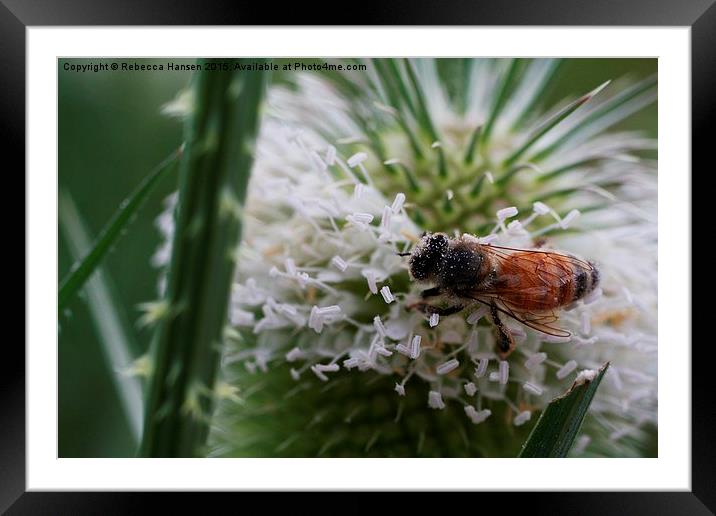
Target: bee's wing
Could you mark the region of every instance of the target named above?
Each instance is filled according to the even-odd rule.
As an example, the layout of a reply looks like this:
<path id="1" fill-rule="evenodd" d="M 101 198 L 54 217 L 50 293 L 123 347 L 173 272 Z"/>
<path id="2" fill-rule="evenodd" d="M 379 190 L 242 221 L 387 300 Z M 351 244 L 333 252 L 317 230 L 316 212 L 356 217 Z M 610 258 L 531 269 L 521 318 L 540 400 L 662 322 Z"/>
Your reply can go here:
<path id="1" fill-rule="evenodd" d="M 540 312 L 522 311 L 518 310 L 507 301 L 496 294 L 487 294 L 480 292 L 475 292 L 469 297 L 489 307 L 494 304 L 497 310 L 503 314 L 533 329 L 548 335 L 566 338 L 571 336 L 570 332 L 559 327 L 553 324 L 560 318 L 555 310 Z"/>
<path id="2" fill-rule="evenodd" d="M 525 261 L 530 262 L 548 255 L 559 257 L 559 262 L 562 262 L 564 267 L 569 263 L 577 266 L 589 272 L 593 270 L 593 265 L 589 262 L 571 255 L 565 254 L 559 252 L 535 249 L 526 249 L 514 248 L 487 244 L 482 246 L 482 250 L 490 253 L 495 259 L 499 260 L 509 258 L 512 260 Z"/>
<path id="3" fill-rule="evenodd" d="M 559 253 L 537 250 L 510 248 L 488 245 L 482 248 L 484 252 L 490 253 L 492 259 L 503 265 L 502 270 L 509 270 L 510 274 L 503 274 L 493 285 L 476 287 L 469 293 L 469 297 L 489 306 L 494 304 L 500 312 L 533 329 L 549 335 L 560 337 L 569 337 L 571 333 L 558 327 L 554 324 L 559 318 L 557 311 L 550 305 L 545 305 L 543 310 L 527 311 L 509 300 L 528 297 L 533 299 L 532 306 L 537 306 L 555 289 L 555 285 L 563 285 L 570 281 L 574 273 L 574 266 L 591 270 L 592 266 L 587 262 L 571 256 Z M 546 256 L 552 256 L 552 260 L 546 260 Z"/>
<path id="4" fill-rule="evenodd" d="M 500 269 L 505 272 L 491 284 L 480 286 L 478 291 L 479 295 L 492 295 L 509 299 L 530 297 L 535 310 L 541 304 L 545 304 L 543 311 L 552 310 L 552 305 L 544 303 L 551 292 L 567 287 L 570 282 L 574 281 L 575 271 L 584 271 L 590 274 L 594 267 L 588 262 L 570 255 L 560 253 L 526 249 L 519 249 L 491 246 L 483 246 L 483 252 L 488 253 L 493 261 L 500 263 Z"/>

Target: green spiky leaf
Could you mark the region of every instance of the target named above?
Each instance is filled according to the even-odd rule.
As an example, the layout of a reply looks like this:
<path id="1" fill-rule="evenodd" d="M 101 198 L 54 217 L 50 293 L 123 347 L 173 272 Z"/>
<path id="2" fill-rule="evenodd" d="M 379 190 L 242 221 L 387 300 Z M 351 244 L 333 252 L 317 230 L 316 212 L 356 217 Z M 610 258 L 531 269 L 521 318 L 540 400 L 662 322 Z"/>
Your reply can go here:
<path id="1" fill-rule="evenodd" d="M 603 129 L 610 126 L 627 117 L 642 107 L 648 102 L 657 83 L 656 76 L 646 79 L 626 89 L 600 105 L 591 113 L 582 120 L 567 133 L 532 157 L 530 161 L 537 162 L 543 160 L 567 143 L 596 124 L 605 120 L 611 115 L 611 119 L 607 121 Z"/>
<path id="2" fill-rule="evenodd" d="M 517 77 L 520 63 L 520 59 L 513 59 L 499 86 L 498 92 L 489 115 L 480 134 L 480 145 L 483 149 L 487 145 L 492 134 L 493 127 L 504 107 L 514 86 L 515 81 Z"/>
<path id="3" fill-rule="evenodd" d="M 116 296 L 112 283 L 100 264 L 95 269 L 96 274 L 87 282 L 86 292 L 88 301 L 87 307 L 98 336 L 99 345 L 107 370 L 112 371 L 111 377 L 123 412 L 131 432 L 133 443 L 138 444 L 141 434 L 143 406 L 139 379 L 135 375 L 119 373 L 119 371 L 130 367 L 139 350 L 122 303 Z M 85 224 L 69 192 L 61 191 L 58 204 L 60 228 L 69 252 L 75 259 L 79 259 L 90 247 L 91 239 Z"/>
<path id="4" fill-rule="evenodd" d="M 119 239 L 153 189 L 161 178 L 176 165 L 178 156 L 180 151 L 177 150 L 156 167 L 142 182 L 137 188 L 120 206 L 118 210 L 102 231 L 97 239 L 85 256 L 73 266 L 71 270 L 60 283 L 58 295 L 58 307 L 61 311 L 72 298 L 82 287 L 97 268 L 106 254 Z"/>
<path id="5" fill-rule="evenodd" d="M 541 138 L 580 107 L 590 100 L 606 87 L 610 81 L 606 81 L 595 89 L 572 102 L 564 108 L 540 125 L 524 144 L 523 144 L 506 159 L 503 165 L 505 168 L 509 167 L 517 161 L 529 149 Z"/>
<path id="6" fill-rule="evenodd" d="M 527 440 L 524 444 L 519 456 L 526 458 L 566 457 L 576 438 L 598 387 L 610 364 L 606 363 L 600 369 L 593 379 L 586 379 L 580 382 L 575 382 L 571 388 L 563 395 L 552 400 L 543 412 Z"/>

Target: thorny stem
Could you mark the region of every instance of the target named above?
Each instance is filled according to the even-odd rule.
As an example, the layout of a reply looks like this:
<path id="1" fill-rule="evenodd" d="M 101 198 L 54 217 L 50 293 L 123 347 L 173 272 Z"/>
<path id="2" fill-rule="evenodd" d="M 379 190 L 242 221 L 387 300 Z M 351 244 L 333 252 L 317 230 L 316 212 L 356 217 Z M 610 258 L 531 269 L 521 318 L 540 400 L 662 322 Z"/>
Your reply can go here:
<path id="1" fill-rule="evenodd" d="M 240 237 L 242 209 L 253 158 L 253 145 L 257 134 L 259 106 L 263 97 L 265 73 L 252 71 L 199 71 L 193 78 L 194 108 L 185 125 L 186 146 L 180 169 L 178 209 L 168 279 L 165 316 L 159 320 L 153 343 L 153 375 L 148 387 L 144 430 L 140 453 L 144 457 L 190 457 L 202 455 L 212 411 L 214 385 L 220 358 L 223 331 L 225 326 L 230 286 L 236 263 L 235 249 Z M 199 64 L 208 65 L 212 60 L 203 60 Z M 231 60 L 231 67 L 242 61 Z"/>

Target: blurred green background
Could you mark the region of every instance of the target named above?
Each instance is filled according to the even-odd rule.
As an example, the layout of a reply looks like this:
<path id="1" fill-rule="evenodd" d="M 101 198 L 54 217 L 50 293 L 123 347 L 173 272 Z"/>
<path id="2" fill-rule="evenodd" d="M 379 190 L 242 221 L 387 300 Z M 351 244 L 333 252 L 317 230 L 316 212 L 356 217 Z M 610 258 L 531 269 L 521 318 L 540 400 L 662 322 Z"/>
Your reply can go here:
<path id="1" fill-rule="evenodd" d="M 164 71 L 108 71 L 78 73 L 64 70 L 65 64 L 110 63 L 123 60 L 72 59 L 58 61 L 58 105 L 59 189 L 71 195 L 92 237 L 96 236 L 121 203 L 149 172 L 181 143 L 182 127 L 179 121 L 161 114 L 161 106 L 174 98 L 190 81 L 190 72 Z M 100 351 L 100 339 L 92 322 L 84 296 L 77 296 L 66 312 L 59 315 L 59 455 L 63 457 L 117 457 L 133 455 L 130 428 L 122 413 L 111 376 L 118 374 L 117 367 L 105 364 Z M 149 262 L 160 240 L 153 221 L 162 210 L 162 200 L 176 188 L 176 175 L 162 179 L 129 229 L 104 262 L 104 269 L 134 331 L 139 355 L 149 347 L 150 332 L 135 325 L 140 313 L 136 305 L 156 298 L 157 273 Z M 656 73 L 657 59 L 572 59 L 565 62 L 543 103 L 548 106 L 566 96 L 585 93 L 606 80 L 627 76 L 637 79 Z M 656 128 L 657 108 L 655 104 L 620 124 L 621 129 Z M 60 279 L 67 273 L 73 261 L 61 231 L 58 253 Z M 128 63 L 166 63 L 168 59 L 130 59 Z M 190 64 L 193 60 L 172 60 Z"/>

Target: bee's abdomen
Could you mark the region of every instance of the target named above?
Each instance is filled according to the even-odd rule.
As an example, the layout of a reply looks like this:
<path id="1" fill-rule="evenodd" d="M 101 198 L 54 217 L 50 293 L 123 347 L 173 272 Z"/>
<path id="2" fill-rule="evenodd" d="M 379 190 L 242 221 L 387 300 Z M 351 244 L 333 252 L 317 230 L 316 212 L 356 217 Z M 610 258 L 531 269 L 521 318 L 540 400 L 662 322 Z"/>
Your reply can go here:
<path id="1" fill-rule="evenodd" d="M 599 270 L 593 264 L 571 256 L 554 253 L 539 253 L 525 252 L 512 254 L 509 259 L 502 261 L 499 272 L 500 278 L 494 287 L 501 297 L 517 310 L 538 312 L 547 311 L 566 306 L 585 297 L 598 286 L 600 278 Z"/>
<path id="2" fill-rule="evenodd" d="M 572 280 L 573 287 L 570 299 L 565 300 L 565 304 L 582 299 L 596 288 L 600 281 L 600 273 L 598 268 L 593 263 L 589 262 L 590 267 L 583 266 L 580 264 L 573 263 L 572 266 L 574 270 L 574 276 Z"/>
<path id="3" fill-rule="evenodd" d="M 549 309 L 566 306 L 583 298 L 593 291 L 599 283 L 599 270 L 590 262 L 586 262 L 567 255 L 560 255 L 555 253 L 543 256 L 535 262 L 536 276 L 540 278 L 543 291 L 542 296 L 527 296 L 523 301 L 525 305 L 530 305 L 535 309 Z"/>

